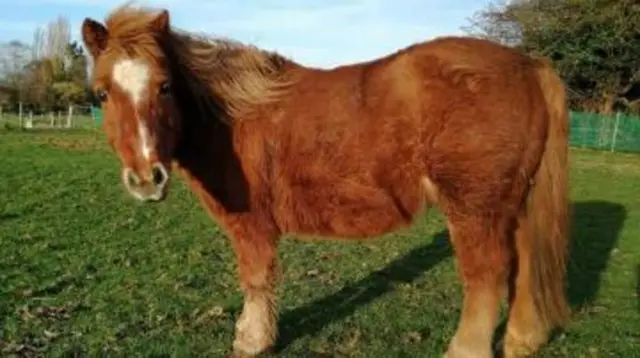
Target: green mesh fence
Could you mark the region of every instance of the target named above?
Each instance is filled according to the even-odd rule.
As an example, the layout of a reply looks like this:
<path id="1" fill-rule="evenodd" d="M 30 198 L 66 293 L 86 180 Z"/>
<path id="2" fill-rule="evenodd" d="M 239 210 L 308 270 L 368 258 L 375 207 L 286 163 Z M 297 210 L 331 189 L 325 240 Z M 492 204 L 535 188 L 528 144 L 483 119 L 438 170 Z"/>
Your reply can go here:
<path id="1" fill-rule="evenodd" d="M 604 115 L 591 113 L 571 112 L 570 137 L 570 145 L 574 147 L 599 149 L 604 150 L 620 152 L 640 152 L 640 117 L 619 113 L 611 115 Z"/>
<path id="2" fill-rule="evenodd" d="M 103 114 L 101 108 L 97 107 L 91 107 L 91 114 L 97 123 L 101 124 L 103 120 Z"/>

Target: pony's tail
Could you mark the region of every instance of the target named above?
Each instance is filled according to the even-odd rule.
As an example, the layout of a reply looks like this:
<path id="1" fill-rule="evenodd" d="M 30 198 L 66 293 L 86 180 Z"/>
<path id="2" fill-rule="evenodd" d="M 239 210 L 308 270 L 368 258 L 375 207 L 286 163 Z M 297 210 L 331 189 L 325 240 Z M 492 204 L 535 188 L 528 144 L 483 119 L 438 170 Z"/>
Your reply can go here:
<path id="1" fill-rule="evenodd" d="M 529 281 L 534 306 L 541 321 L 547 328 L 562 327 L 568 322 L 570 313 L 565 294 L 565 284 L 570 212 L 568 186 L 568 135 L 569 117 L 565 87 L 562 81 L 548 61 L 543 59 L 534 59 L 539 85 L 544 96 L 548 115 L 547 137 L 544 151 L 529 194 L 524 223 L 523 242 L 518 244 L 523 249 L 518 255 L 526 255 L 524 262 L 528 262 Z"/>

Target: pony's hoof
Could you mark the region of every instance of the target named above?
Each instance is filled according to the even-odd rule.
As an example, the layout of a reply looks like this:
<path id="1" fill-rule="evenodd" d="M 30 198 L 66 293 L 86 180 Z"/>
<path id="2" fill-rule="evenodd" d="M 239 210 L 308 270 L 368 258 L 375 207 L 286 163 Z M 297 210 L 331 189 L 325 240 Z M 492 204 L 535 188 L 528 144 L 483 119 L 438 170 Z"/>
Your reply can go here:
<path id="1" fill-rule="evenodd" d="M 256 332 L 238 332 L 233 343 L 233 357 L 238 358 L 245 358 L 263 356 L 261 355 L 266 354 L 273 348 L 273 340 L 268 335 L 260 334 L 255 334 Z"/>
<path id="2" fill-rule="evenodd" d="M 461 347 L 454 343 L 450 344 L 446 353 L 444 353 L 443 358 L 493 358 L 493 354 L 489 351 L 483 351 L 485 350 L 477 351 L 479 350 L 474 351 L 470 349 L 464 348 L 466 347 Z"/>
<path id="3" fill-rule="evenodd" d="M 520 346 L 516 346 L 512 345 L 508 346 L 504 345 L 502 352 L 502 358 L 523 358 L 532 356 L 535 352 L 535 351 L 526 346 L 522 345 Z"/>
<path id="4" fill-rule="evenodd" d="M 264 347 L 256 345 L 251 346 L 241 343 L 236 343 L 237 341 L 233 345 L 233 351 L 231 355 L 232 358 L 253 358 L 266 356 L 271 350 L 271 346 Z"/>
<path id="5" fill-rule="evenodd" d="M 540 344 L 527 344 L 525 340 L 516 339 L 513 335 L 507 334 L 502 343 L 502 350 L 501 354 L 502 358 L 522 358 L 529 357 L 535 354 Z"/>

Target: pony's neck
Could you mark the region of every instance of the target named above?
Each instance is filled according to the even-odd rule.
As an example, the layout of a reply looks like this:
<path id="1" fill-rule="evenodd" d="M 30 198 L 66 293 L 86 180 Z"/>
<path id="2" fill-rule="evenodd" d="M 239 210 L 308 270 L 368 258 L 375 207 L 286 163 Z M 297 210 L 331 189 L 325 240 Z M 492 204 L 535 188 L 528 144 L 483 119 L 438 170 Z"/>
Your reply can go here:
<path id="1" fill-rule="evenodd" d="M 251 47 L 225 40 L 199 39 L 193 36 L 175 33 L 171 41 L 170 56 L 174 78 L 174 94 L 181 112 L 182 132 L 174 158 L 191 178 L 202 184 L 204 190 L 228 211 L 241 211 L 246 209 L 246 200 L 242 199 L 248 191 L 240 185 L 245 182 L 240 164 L 245 158 L 238 157 L 233 147 L 233 140 L 238 122 L 253 120 L 253 115 L 263 106 L 278 100 L 293 82 L 291 74 L 298 65 L 279 56 Z M 244 194 L 229 196 L 229 187 Z"/>
<path id="2" fill-rule="evenodd" d="M 257 48 L 228 40 L 203 38 L 184 33 L 172 32 L 170 44 L 177 79 L 182 78 L 188 94 L 195 97 L 200 106 L 209 107 L 218 114 L 216 119 L 226 121 L 236 119 L 255 106 L 278 99 L 290 83 L 285 73 L 290 61 L 275 53 L 270 53 Z"/>

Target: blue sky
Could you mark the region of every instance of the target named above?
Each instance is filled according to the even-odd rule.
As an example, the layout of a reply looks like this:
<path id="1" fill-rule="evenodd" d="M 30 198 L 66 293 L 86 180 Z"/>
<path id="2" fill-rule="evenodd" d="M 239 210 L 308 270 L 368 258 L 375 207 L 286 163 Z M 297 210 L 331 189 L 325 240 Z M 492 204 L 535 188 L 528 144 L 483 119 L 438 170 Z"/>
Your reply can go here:
<path id="1" fill-rule="evenodd" d="M 467 18 L 487 4 L 488 0 L 223 0 L 145 0 L 136 3 L 170 9 L 171 20 L 174 25 L 184 29 L 229 37 L 270 50 L 275 50 L 304 64 L 321 67 L 327 67 L 375 58 L 413 43 L 442 35 L 463 33 L 459 28 L 467 24 Z M 16 39 L 31 43 L 34 29 L 61 14 L 70 20 L 73 39 L 79 39 L 80 22 L 88 16 L 102 21 L 111 9 L 122 2 L 106 0 L 0 0 L 0 8 L 5 9 L 0 14 L 0 42 Z"/>

